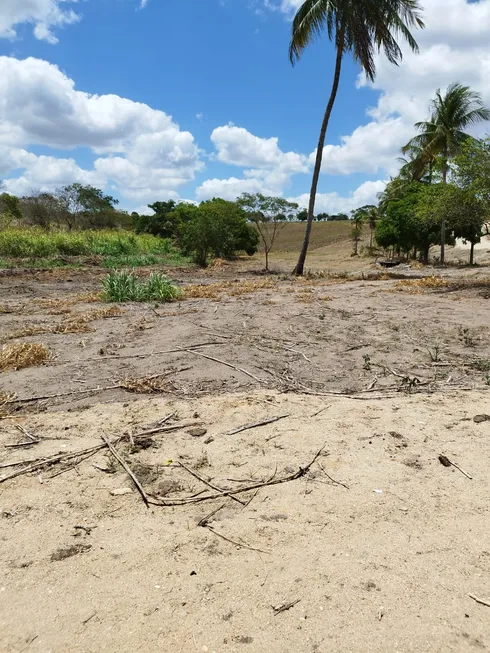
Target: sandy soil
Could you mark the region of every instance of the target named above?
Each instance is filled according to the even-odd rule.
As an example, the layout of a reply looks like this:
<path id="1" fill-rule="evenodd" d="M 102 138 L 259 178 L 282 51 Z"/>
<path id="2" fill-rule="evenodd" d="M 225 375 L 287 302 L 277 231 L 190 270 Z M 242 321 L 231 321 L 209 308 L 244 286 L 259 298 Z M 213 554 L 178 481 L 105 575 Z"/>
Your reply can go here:
<path id="1" fill-rule="evenodd" d="M 490 600 L 489 488 L 490 421 L 474 421 L 474 416 L 490 412 L 488 392 L 488 287 L 483 270 L 445 272 L 447 283 L 410 285 L 393 279 L 356 281 L 321 279 L 305 282 L 251 276 L 229 268 L 197 280 L 215 288 L 214 297 L 189 299 L 169 306 L 126 305 L 121 316 L 90 321 L 91 332 L 48 333 L 10 339 L 9 334 L 28 325 L 54 325 L 103 305 L 76 301 L 99 287 L 100 277 L 96 272 L 64 272 L 6 276 L 0 279 L 0 333 L 4 343 L 29 341 L 47 344 L 54 356 L 47 365 L 0 373 L 0 392 L 17 393 L 17 399 L 75 392 L 69 395 L 7 405 L 13 412 L 0 422 L 0 481 L 23 466 L 6 467 L 14 462 L 85 449 L 102 443 L 101 437 L 124 438 L 115 446 L 154 502 L 166 503 L 212 490 L 203 482 L 233 490 L 291 477 L 323 451 L 306 473 L 293 480 L 237 495 L 180 506 L 145 506 L 128 475 L 105 448 L 74 466 L 54 465 L 1 482 L 0 651 L 77 652 L 121 651 L 299 653 L 387 651 L 458 652 L 490 649 L 490 609 L 468 595 Z M 128 438 L 172 413 L 167 425 L 195 425 L 157 434 L 132 448 Z M 287 415 L 279 421 L 230 435 L 230 431 L 252 422 Z M 22 447 L 4 446 L 26 441 L 18 426 L 40 438 L 40 443 Z M 165 374 L 154 394 L 141 394 L 155 374 Z M 472 477 L 438 462 L 442 453 Z M 125 380 L 126 388 L 99 389 Z M 181 271 L 182 285 L 197 281 Z"/>

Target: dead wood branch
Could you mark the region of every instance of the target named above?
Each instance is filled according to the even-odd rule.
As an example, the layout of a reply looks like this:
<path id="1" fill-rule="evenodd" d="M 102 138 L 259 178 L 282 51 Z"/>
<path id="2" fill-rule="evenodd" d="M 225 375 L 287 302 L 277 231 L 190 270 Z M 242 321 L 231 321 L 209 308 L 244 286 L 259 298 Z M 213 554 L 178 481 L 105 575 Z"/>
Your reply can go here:
<path id="1" fill-rule="evenodd" d="M 274 616 L 278 616 L 277 615 L 290 609 L 296 605 L 301 599 L 297 599 L 291 602 L 285 603 L 277 607 L 271 606 L 274 611 Z"/>
<path id="2" fill-rule="evenodd" d="M 134 473 L 129 466 L 119 454 L 111 443 L 103 433 L 101 437 L 105 443 L 111 453 L 114 457 L 121 465 L 129 476 L 133 482 L 136 488 L 140 494 L 147 508 L 149 508 L 149 501 L 147 496 L 140 482 Z"/>
<path id="3" fill-rule="evenodd" d="M 212 361 L 219 363 L 244 374 L 248 376 L 253 379 L 259 383 L 264 383 L 264 381 L 246 370 L 242 368 L 236 366 L 223 360 L 212 357 L 202 353 L 202 352 L 195 351 L 191 349 L 183 349 L 183 351 L 197 355 Z"/>
<path id="4" fill-rule="evenodd" d="M 234 435 L 241 432 L 252 429 L 275 422 L 290 416 L 289 414 L 282 415 L 270 418 L 260 421 L 252 423 L 247 424 L 232 430 L 232 431 L 227 432 L 227 435 Z"/>
<path id="5" fill-rule="evenodd" d="M 210 488 L 218 492 L 223 495 L 229 489 L 224 489 L 217 486 L 213 484 L 209 481 L 204 478 L 194 470 L 191 469 L 184 464 L 180 461 L 178 461 L 178 465 L 184 469 L 195 478 L 203 483 Z M 245 505 L 245 503 L 231 494 L 228 496 L 243 506 Z"/>
<path id="6" fill-rule="evenodd" d="M 270 554 L 270 551 L 263 550 L 258 548 L 252 547 L 246 544 L 241 543 L 231 539 L 215 530 L 212 526 L 206 525 L 205 527 L 211 532 L 217 536 L 230 543 L 241 548 L 261 553 Z"/>
<path id="7" fill-rule="evenodd" d="M 490 599 L 489 601 L 479 598 L 476 596 L 472 594 L 468 594 L 470 595 L 468 596 L 476 602 L 487 607 L 490 607 Z"/>
<path id="8" fill-rule="evenodd" d="M 151 505 L 164 506 L 170 506 L 183 505 L 200 502 L 253 491 L 266 487 L 293 481 L 303 477 L 307 474 L 312 466 L 323 453 L 326 445 L 326 443 L 315 455 L 313 459 L 305 466 L 299 468 L 297 472 L 283 477 L 274 478 L 272 476 L 270 480 L 231 490 L 224 490 L 223 492 L 214 494 L 200 494 L 199 496 L 177 497 L 159 501 L 160 500 L 150 499 Z"/>

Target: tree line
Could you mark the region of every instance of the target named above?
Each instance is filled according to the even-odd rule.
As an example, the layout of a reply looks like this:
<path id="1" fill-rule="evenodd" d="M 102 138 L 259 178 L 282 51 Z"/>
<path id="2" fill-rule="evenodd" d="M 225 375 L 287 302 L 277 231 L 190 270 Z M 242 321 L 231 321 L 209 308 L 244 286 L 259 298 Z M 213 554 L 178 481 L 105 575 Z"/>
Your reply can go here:
<path id="1" fill-rule="evenodd" d="M 468 129 L 480 122 L 490 119 L 490 111 L 484 104 L 480 95 L 464 85 L 453 83 L 442 93 L 439 89 L 431 103 L 429 118 L 415 124 L 416 134 L 402 149 L 401 168 L 398 175 L 390 180 L 385 189 L 379 196 L 379 222 L 376 228 L 376 241 L 383 248 L 420 258 L 424 263 L 428 262 L 430 246 L 440 245 L 440 264 L 445 263 L 445 246 L 454 244 L 456 237 L 470 244 L 470 265 L 474 260 L 474 247 L 489 230 L 490 212 L 490 138 L 478 139 L 468 133 Z"/>

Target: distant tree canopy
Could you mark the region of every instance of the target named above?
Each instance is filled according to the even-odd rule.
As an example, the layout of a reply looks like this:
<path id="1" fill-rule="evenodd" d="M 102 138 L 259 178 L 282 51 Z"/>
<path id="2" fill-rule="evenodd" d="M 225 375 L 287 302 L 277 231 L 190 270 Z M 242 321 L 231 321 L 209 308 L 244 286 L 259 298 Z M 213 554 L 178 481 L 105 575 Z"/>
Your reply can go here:
<path id="1" fill-rule="evenodd" d="M 182 221 L 179 236 L 179 241 L 185 252 L 192 255 L 196 263 L 201 266 L 206 266 L 210 255 L 219 258 L 230 258 L 238 252 L 243 251 L 250 255 L 254 254 L 257 250 L 259 237 L 256 229 L 247 222 L 247 212 L 236 203 L 217 198 L 203 202 L 191 210 L 187 209 L 189 219 Z"/>

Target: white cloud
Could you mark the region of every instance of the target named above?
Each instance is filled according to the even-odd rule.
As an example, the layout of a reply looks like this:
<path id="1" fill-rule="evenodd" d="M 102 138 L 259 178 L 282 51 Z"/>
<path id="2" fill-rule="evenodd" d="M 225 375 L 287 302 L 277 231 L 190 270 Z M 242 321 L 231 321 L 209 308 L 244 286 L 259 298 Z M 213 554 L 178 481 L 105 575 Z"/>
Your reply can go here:
<path id="1" fill-rule="evenodd" d="M 33 159 L 19 154 L 27 145 L 46 145 L 54 148 L 69 149 L 84 146 L 99 154 L 91 171 L 72 170 L 76 181 L 82 181 L 81 177 L 97 179 L 100 184 L 112 182 L 118 186 L 123 197 L 139 202 L 151 201 L 155 196 L 178 197 L 176 189 L 192 180 L 196 171 L 202 168 L 199 150 L 190 131 L 182 131 L 170 116 L 147 105 L 114 95 L 92 95 L 76 90 L 75 83 L 52 64 L 38 59 L 19 60 L 9 57 L 0 57 L 0 146 L 11 149 L 11 154 L 3 159 L 1 167 L 13 170 L 20 168 L 24 170 L 21 180 L 16 182 L 17 186 L 49 186 L 48 171 L 54 185 L 59 185 L 59 171 L 50 166 L 46 167 L 47 173 L 43 175 L 37 162 L 41 157 Z M 64 161 L 67 172 L 74 163 L 73 159 L 53 159 L 55 161 Z M 22 159 L 21 165 L 15 165 L 16 157 Z M 12 165 L 6 165 L 11 158 Z"/>
<path id="2" fill-rule="evenodd" d="M 330 214 L 345 213 L 349 213 L 351 210 L 367 204 L 377 204 L 376 195 L 385 188 L 386 181 L 379 180 L 377 181 L 368 181 L 363 183 L 349 195 L 345 196 L 340 195 L 336 192 L 326 193 L 320 193 L 317 195 L 315 213 L 320 213 L 325 212 Z M 288 198 L 291 201 L 297 202 L 302 207 L 307 208 L 309 200 L 309 194 L 306 193 L 296 197 Z"/>
<path id="3" fill-rule="evenodd" d="M 293 175 L 300 173 L 307 173 L 309 169 L 307 156 L 293 152 L 283 152 L 279 147 L 277 137 L 265 138 L 257 137 L 244 128 L 230 124 L 215 129 L 211 135 L 211 139 L 216 149 L 215 159 L 226 164 L 244 168 L 242 179 L 234 177 L 227 179 L 210 179 L 203 183 L 197 190 L 197 199 L 205 199 L 209 197 L 218 196 L 233 199 L 244 192 L 260 192 L 271 195 L 282 195 L 284 188 L 288 186 Z"/>
<path id="4" fill-rule="evenodd" d="M 36 38 L 53 44 L 58 41 L 52 30 L 77 22 L 81 18 L 73 9 L 72 5 L 76 4 L 79 0 L 2 0 L 0 4 L 0 38 L 16 38 L 16 27 L 23 23 L 33 24 L 33 31 Z"/>

